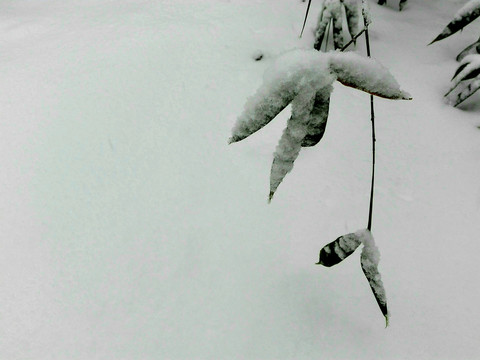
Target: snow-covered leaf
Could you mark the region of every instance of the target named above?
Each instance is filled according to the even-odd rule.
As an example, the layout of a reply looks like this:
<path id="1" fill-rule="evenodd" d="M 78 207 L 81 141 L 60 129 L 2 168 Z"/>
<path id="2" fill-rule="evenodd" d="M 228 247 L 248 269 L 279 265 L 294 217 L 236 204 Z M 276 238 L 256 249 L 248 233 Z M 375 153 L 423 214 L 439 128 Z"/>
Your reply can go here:
<path id="1" fill-rule="evenodd" d="M 471 0 L 463 6 L 455 15 L 453 19 L 443 30 L 430 44 L 446 38 L 459 31 L 476 19 L 476 18 L 480 16 L 480 0 Z"/>
<path id="2" fill-rule="evenodd" d="M 386 323 L 388 327 L 388 312 L 386 294 L 378 267 L 380 256 L 378 249 L 375 244 L 373 236 L 369 230 L 366 229 L 362 232 L 357 232 L 364 246 L 361 253 L 361 267 L 368 281 L 375 298 L 380 309 L 386 320 Z"/>
<path id="3" fill-rule="evenodd" d="M 480 89 L 480 79 L 475 79 L 475 80 L 471 82 L 460 87 L 460 89 L 456 96 L 452 99 L 448 98 L 447 101 L 456 107 L 473 95 L 476 92 Z"/>
<path id="4" fill-rule="evenodd" d="M 480 37 L 477 41 L 468 46 L 457 55 L 456 60 L 458 61 L 462 61 L 467 55 L 476 54 L 480 54 Z"/>
<path id="5" fill-rule="evenodd" d="M 452 78 L 453 83 L 446 94 L 443 96 L 447 97 L 447 100 L 455 106 L 457 106 L 475 93 L 479 89 L 480 77 L 480 55 L 476 54 L 477 55 L 469 55 L 464 58 Z M 461 83 L 460 89 L 455 96 L 450 96 L 452 92 L 459 89 Z"/>
<path id="6" fill-rule="evenodd" d="M 318 89 L 332 83 L 336 79 L 328 68 L 328 58 L 320 56 L 318 52 L 313 50 L 295 50 L 289 52 L 278 58 L 272 66 L 265 73 L 263 83 L 254 96 L 250 97 L 245 105 L 244 110 L 237 120 L 232 130 L 232 135 L 228 143 L 238 142 L 251 135 L 266 125 L 282 111 L 304 88 L 309 88 L 314 92 Z"/>
<path id="7" fill-rule="evenodd" d="M 292 103 L 292 114 L 289 120 L 275 151 L 271 170 L 270 181 L 270 186 L 269 201 L 271 200 L 276 190 L 282 181 L 286 174 L 292 170 L 294 162 L 298 156 L 301 149 L 301 144 L 307 133 L 308 124 L 310 119 L 310 114 L 314 104 L 316 93 L 311 91 L 310 89 L 306 89 L 303 93 L 296 97 Z"/>
<path id="8" fill-rule="evenodd" d="M 401 90 L 399 84 L 387 69 L 377 61 L 371 58 L 364 57 L 352 52 L 337 52 L 332 54 L 330 61 L 330 67 L 337 76 L 337 80 L 344 85 L 355 88 L 380 97 L 391 99 L 399 99 L 408 100 L 412 98 L 408 93 Z"/>
<path id="9" fill-rule="evenodd" d="M 315 100 L 310 114 L 309 115 L 309 121 L 308 121 L 306 134 L 302 141 L 301 146 L 304 147 L 308 147 L 316 145 L 320 141 L 324 134 L 326 127 L 328 117 L 330 100 L 330 96 L 331 90 L 327 91 L 318 91 L 315 97 Z"/>
<path id="10" fill-rule="evenodd" d="M 375 298 L 385 318 L 388 326 L 388 314 L 386 294 L 380 274 L 378 270 L 378 266 L 380 258 L 380 254 L 375 244 L 374 239 L 371 233 L 368 229 L 362 229 L 355 232 L 344 235 L 323 247 L 320 251 L 318 264 L 330 267 L 339 263 L 352 254 L 362 243 L 363 247 L 360 258 L 362 270 L 368 281 Z"/>
<path id="11" fill-rule="evenodd" d="M 358 248 L 361 243 L 360 236 L 356 233 L 349 233 L 338 238 L 332 242 L 324 246 L 320 251 L 318 264 L 330 267 L 339 263 L 349 256 Z"/>
<path id="12" fill-rule="evenodd" d="M 242 140 L 254 133 L 266 125 L 282 111 L 293 99 L 297 94 L 297 89 L 291 81 L 286 81 L 273 84 L 264 84 L 253 97 L 249 98 L 245 106 L 245 110 L 237 120 L 236 126 L 232 129 L 232 135 L 228 142 L 231 143 Z"/>
<path id="13" fill-rule="evenodd" d="M 347 22 L 347 25 L 349 33 L 352 38 L 356 35 L 359 30 L 360 19 L 359 6 L 358 7 L 359 1 L 357 0 L 343 0 Z"/>
<path id="14" fill-rule="evenodd" d="M 352 38 L 356 35 L 359 25 L 359 0 L 325 0 L 320 13 L 315 31 L 315 38 L 314 47 L 316 50 L 320 50 L 325 36 L 329 30 L 328 24 L 332 24 L 332 29 L 334 48 L 337 49 L 341 49 L 344 43 L 343 32 L 343 15 L 342 8 L 344 8 L 348 30 Z"/>

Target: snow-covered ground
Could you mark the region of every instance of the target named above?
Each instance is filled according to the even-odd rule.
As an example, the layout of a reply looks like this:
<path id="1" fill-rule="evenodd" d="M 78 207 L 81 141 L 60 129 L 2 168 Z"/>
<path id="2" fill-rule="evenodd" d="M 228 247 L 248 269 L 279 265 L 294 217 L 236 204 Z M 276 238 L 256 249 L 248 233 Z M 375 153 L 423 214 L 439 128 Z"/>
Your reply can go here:
<path id="1" fill-rule="evenodd" d="M 426 47 L 466 1 L 411 0 L 400 14 L 395 0 L 383 8 L 371 2 L 373 22 L 370 28 L 373 54 L 415 99 L 401 102 L 376 99 L 377 133 L 377 184 L 373 231 L 382 256 L 380 267 L 391 311 L 390 326 L 384 330 L 384 321 L 360 268 L 358 252 L 334 268 L 316 267 L 319 249 L 338 236 L 366 227 L 370 173 L 370 145 L 369 100 L 367 94 L 335 84 L 327 130 L 318 146 L 303 149 L 269 206 L 267 201 L 272 154 L 290 113 L 288 109 L 267 127 L 238 144 L 226 145 L 231 129 L 246 100 L 261 85 L 263 72 L 278 55 L 292 48 L 313 46 L 313 29 L 321 2 L 314 0 L 303 39 L 298 39 L 306 5 L 299 0 L 24 0 L 3 0 L 0 4 L 0 238 L 0 359 L 471 359 L 480 358 L 479 323 L 480 145 L 480 96 L 474 96 L 458 110 L 446 105 L 441 98 L 457 65 L 455 55 L 478 38 L 480 20 L 448 39 Z M 265 58 L 257 62 L 252 59 L 261 52 Z M 356 51 L 365 53 L 362 39 Z"/>

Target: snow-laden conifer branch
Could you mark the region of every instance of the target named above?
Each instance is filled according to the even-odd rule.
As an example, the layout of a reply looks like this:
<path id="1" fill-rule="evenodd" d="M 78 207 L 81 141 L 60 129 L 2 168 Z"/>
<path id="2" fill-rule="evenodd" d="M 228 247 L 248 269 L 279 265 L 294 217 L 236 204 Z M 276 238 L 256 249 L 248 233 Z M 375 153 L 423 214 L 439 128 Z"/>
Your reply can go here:
<path id="1" fill-rule="evenodd" d="M 390 99 L 411 99 L 409 94 L 401 90 L 398 84 L 389 71 L 378 62 L 372 59 L 366 58 L 354 53 L 322 53 L 312 50 L 295 50 L 282 55 L 265 74 L 263 84 L 254 96 L 248 100 L 244 110 L 233 127 L 229 143 L 237 142 L 251 135 L 266 125 L 282 110 L 292 102 L 292 113 L 275 152 L 271 170 L 269 200 L 271 198 L 287 173 L 292 170 L 294 162 L 298 156 L 302 146 L 312 146 L 318 143 L 324 134 L 327 121 L 330 96 L 333 89 L 332 84 L 336 80 L 347 86 L 367 92 L 374 95 Z"/>

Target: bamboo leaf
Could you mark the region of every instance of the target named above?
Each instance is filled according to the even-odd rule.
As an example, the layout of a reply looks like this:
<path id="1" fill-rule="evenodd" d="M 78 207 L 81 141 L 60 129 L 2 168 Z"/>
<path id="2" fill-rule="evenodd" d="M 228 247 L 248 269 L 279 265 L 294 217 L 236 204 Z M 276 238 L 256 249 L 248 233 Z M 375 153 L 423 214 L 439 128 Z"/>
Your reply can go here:
<path id="1" fill-rule="evenodd" d="M 448 37 L 461 30 L 473 21 L 480 16 L 480 0 L 471 0 L 461 8 L 454 17 L 454 18 L 443 30 L 429 45 L 435 42 L 439 41 Z"/>
<path id="2" fill-rule="evenodd" d="M 462 51 L 457 55 L 456 60 L 458 61 L 462 61 L 467 55 L 474 54 L 480 54 L 480 37 L 477 41 L 468 46 Z"/>
<path id="3" fill-rule="evenodd" d="M 465 57 L 459 67 L 456 71 L 452 79 L 453 83 L 449 89 L 449 91 L 443 96 L 447 96 L 456 89 L 459 84 L 464 81 L 471 80 L 477 78 L 480 74 L 480 55 L 470 55 Z M 469 95 L 467 97 L 471 96 L 473 93 L 471 94 L 465 94 L 461 96 Z M 475 91 L 477 90 L 472 88 L 471 90 Z"/>
<path id="4" fill-rule="evenodd" d="M 343 34 L 342 17 L 342 13 L 340 4 L 339 0 L 335 3 L 339 5 L 335 6 L 332 6 L 331 10 L 332 16 L 332 29 L 333 37 L 334 49 L 341 49 L 343 46 Z"/>
<path id="5" fill-rule="evenodd" d="M 309 115 L 313 107 L 316 96 L 316 92 L 312 92 L 308 89 L 294 99 L 292 103 L 292 114 L 289 120 L 275 151 L 271 169 L 269 201 L 271 201 L 276 190 L 285 177 L 293 168 L 294 162 L 298 156 L 302 146 L 302 142 L 307 134 L 307 126 L 310 120 Z"/>
<path id="6" fill-rule="evenodd" d="M 301 145 L 303 147 L 310 147 L 316 145 L 322 138 L 324 134 L 326 127 L 328 117 L 330 98 L 331 89 L 327 91 L 318 91 L 315 98 L 312 110 L 309 116 L 309 122 L 308 120 L 306 135 L 303 139 Z"/>
<path id="7" fill-rule="evenodd" d="M 343 2 L 345 10 L 346 20 L 347 18 L 347 24 L 350 35 L 352 39 L 357 34 L 359 30 L 360 18 L 359 13 L 358 0 L 344 0 Z"/>
<path id="8" fill-rule="evenodd" d="M 390 72 L 385 67 L 375 60 L 370 58 L 366 58 L 352 52 L 346 53 L 339 52 L 331 54 L 330 67 L 337 76 L 337 80 L 344 85 L 355 88 L 380 97 L 391 99 L 411 100 L 410 94 L 401 90 L 398 83 Z"/>
<path id="9" fill-rule="evenodd" d="M 325 7 L 323 7 L 321 12 L 319 18 L 316 29 L 315 30 L 315 36 L 314 49 L 318 50 L 318 52 L 321 48 L 322 43 L 326 33 L 328 24 L 329 24 L 332 16 L 330 11 L 325 11 Z"/>
<path id="10" fill-rule="evenodd" d="M 380 309 L 386 320 L 386 324 L 388 327 L 388 312 L 386 294 L 380 274 L 378 270 L 378 264 L 380 259 L 380 255 L 370 231 L 365 230 L 361 237 L 361 239 L 364 245 L 361 255 L 361 268 L 368 281 L 373 294 Z"/>
<path id="11" fill-rule="evenodd" d="M 454 104 L 455 107 L 459 105 L 470 97 L 476 92 L 480 89 L 480 79 L 477 79 L 472 82 L 462 88 L 462 89 L 457 95 L 455 99 Z"/>
<path id="12" fill-rule="evenodd" d="M 245 106 L 245 111 L 241 114 L 232 130 L 232 135 L 228 142 L 230 143 L 241 141 L 254 133 L 266 125 L 280 113 L 293 99 L 297 94 L 297 89 L 291 82 L 287 81 L 273 86 L 269 84 L 264 84 L 253 97 L 249 98 Z"/>
<path id="13" fill-rule="evenodd" d="M 338 238 L 332 242 L 324 246 L 320 251 L 318 264 L 328 267 L 334 266 L 342 261 L 349 256 L 358 248 L 361 243 L 360 237 L 355 233 L 349 233 Z"/>

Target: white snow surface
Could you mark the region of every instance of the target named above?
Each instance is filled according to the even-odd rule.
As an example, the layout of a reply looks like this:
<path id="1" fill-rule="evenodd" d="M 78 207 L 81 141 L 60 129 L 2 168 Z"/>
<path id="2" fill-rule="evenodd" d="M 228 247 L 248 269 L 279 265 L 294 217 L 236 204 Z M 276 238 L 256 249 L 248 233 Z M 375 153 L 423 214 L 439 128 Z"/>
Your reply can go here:
<path id="1" fill-rule="evenodd" d="M 478 343 L 480 307 L 478 259 L 480 224 L 480 109 L 478 93 L 456 109 L 444 104 L 442 98 L 457 67 L 455 55 L 478 37 L 480 24 L 476 22 L 459 36 L 429 47 L 425 46 L 465 1 L 411 0 L 403 12 L 371 2 L 372 23 L 369 27 L 373 54 L 413 96 L 412 102 L 375 99 L 377 134 L 377 170 L 373 234 L 383 257 L 379 267 L 392 314 L 388 330 L 355 254 L 333 268 L 317 267 L 318 250 L 335 238 L 366 226 L 371 171 L 369 95 L 336 84 L 325 137 L 317 146 L 304 149 L 270 205 L 265 201 L 273 150 L 290 114 L 288 107 L 276 122 L 233 147 L 225 142 L 248 97 L 262 84 L 262 74 L 278 55 L 295 48 L 313 46 L 313 33 L 307 30 L 299 40 L 306 3 L 290 0 L 115 0 L 5 0 L 0 3 L 1 45 L 0 199 L 0 359 L 119 359 L 480 359 Z M 313 1 L 307 27 L 313 30 L 321 4 Z M 355 50 L 365 55 L 362 37 Z M 251 60 L 261 50 L 262 61 Z"/>

